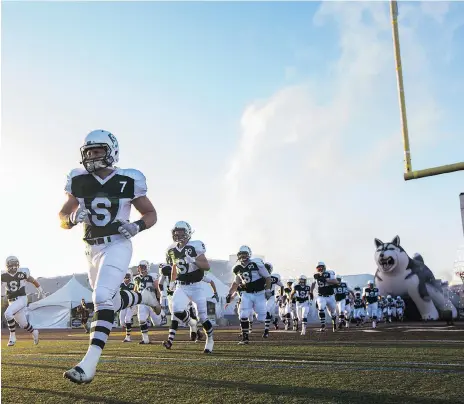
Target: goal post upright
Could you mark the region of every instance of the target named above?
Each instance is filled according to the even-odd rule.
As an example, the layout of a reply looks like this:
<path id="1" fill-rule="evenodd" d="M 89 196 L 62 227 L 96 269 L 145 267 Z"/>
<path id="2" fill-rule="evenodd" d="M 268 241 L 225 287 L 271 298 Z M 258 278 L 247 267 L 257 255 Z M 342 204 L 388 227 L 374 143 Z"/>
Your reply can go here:
<path id="1" fill-rule="evenodd" d="M 404 152 L 404 179 L 405 181 L 449 173 L 457 171 L 464 170 L 464 162 L 462 162 L 413 171 L 412 168 L 409 135 L 407 119 L 405 95 L 402 68 L 399 33 L 398 22 L 398 2 L 394 0 L 390 0 L 390 9 L 392 25 L 392 32 L 396 72 L 399 101 L 401 124 Z"/>

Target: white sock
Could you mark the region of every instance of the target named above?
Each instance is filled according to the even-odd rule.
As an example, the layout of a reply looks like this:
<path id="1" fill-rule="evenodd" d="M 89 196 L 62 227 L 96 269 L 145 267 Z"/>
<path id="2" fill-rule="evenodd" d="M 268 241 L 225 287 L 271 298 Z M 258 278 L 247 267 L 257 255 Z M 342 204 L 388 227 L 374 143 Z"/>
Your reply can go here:
<path id="1" fill-rule="evenodd" d="M 10 332 L 10 339 L 16 339 L 16 337 L 15 332 Z"/>
<path id="2" fill-rule="evenodd" d="M 88 350 L 86 354 L 82 360 L 77 366 L 81 367 L 83 369 L 87 376 L 91 376 L 95 373 L 102 351 L 102 349 L 95 345 L 89 345 Z"/>
<path id="3" fill-rule="evenodd" d="M 145 343 L 148 343 L 149 341 L 148 333 L 142 333 L 142 338 Z"/>

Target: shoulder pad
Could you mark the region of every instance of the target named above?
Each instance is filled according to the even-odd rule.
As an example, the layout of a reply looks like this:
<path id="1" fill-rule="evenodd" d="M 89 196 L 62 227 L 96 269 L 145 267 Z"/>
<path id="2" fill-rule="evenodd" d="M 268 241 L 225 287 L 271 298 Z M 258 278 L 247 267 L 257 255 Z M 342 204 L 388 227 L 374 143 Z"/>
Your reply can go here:
<path id="1" fill-rule="evenodd" d="M 23 272 L 28 278 L 30 275 L 30 270 L 27 268 L 21 268 L 17 271 L 19 272 Z"/>
<path id="2" fill-rule="evenodd" d="M 134 179 L 134 195 L 133 199 L 140 198 L 138 197 L 146 196 L 147 190 L 146 178 L 140 171 L 135 169 L 130 168 L 128 169 L 118 169 L 118 173 L 120 174 Z"/>
<path id="3" fill-rule="evenodd" d="M 193 240 L 195 241 L 190 241 L 186 244 L 191 246 L 194 248 L 197 255 L 201 255 L 205 253 L 206 252 L 206 248 L 204 243 L 202 241 L 198 240 Z"/>
<path id="4" fill-rule="evenodd" d="M 72 194 L 72 181 L 75 177 L 83 175 L 91 175 L 83 168 L 75 168 L 70 171 L 67 176 L 67 179 L 65 187 L 65 192 Z"/>
<path id="5" fill-rule="evenodd" d="M 244 268 L 240 266 L 242 265 L 235 265 L 233 268 L 233 273 L 236 274 L 240 271 L 240 268 Z"/>

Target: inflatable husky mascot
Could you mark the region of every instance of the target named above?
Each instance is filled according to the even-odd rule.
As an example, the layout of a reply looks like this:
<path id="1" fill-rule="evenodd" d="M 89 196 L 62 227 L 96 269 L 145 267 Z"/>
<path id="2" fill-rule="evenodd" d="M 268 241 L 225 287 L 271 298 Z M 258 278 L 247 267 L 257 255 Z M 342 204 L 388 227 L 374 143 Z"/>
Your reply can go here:
<path id="1" fill-rule="evenodd" d="M 439 316 L 438 310 L 442 310 L 447 309 L 452 311 L 453 318 L 457 318 L 457 310 L 451 302 L 445 300 L 441 287 L 440 282 L 436 280 L 432 272 L 425 264 L 421 254 L 416 254 L 412 259 L 401 246 L 399 236 L 397 236 L 390 242 L 385 243 L 378 239 L 375 239 L 376 250 L 375 255 L 375 259 L 377 266 L 377 270 L 375 276 L 375 282 L 380 294 L 384 296 L 390 294 L 393 296 L 408 296 L 412 299 L 421 315 L 423 320 L 437 320 Z"/>

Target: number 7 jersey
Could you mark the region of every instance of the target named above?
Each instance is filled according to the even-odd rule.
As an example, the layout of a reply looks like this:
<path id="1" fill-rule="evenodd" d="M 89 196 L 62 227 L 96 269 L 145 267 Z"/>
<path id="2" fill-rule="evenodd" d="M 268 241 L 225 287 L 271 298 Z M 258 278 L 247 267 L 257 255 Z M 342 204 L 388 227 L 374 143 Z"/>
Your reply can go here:
<path id="1" fill-rule="evenodd" d="M 123 169 L 117 168 L 107 177 L 104 180 L 92 173 L 88 173 L 85 169 L 78 168 L 71 171 L 68 175 L 65 191 L 78 199 L 80 206 L 88 209 L 91 213 L 89 216 L 89 223 L 84 223 L 84 239 L 90 239 L 119 234 L 118 229 L 120 222 L 129 222 L 132 200 L 146 195 L 147 189 L 146 180 L 144 176 L 140 171 L 133 169 Z"/>

